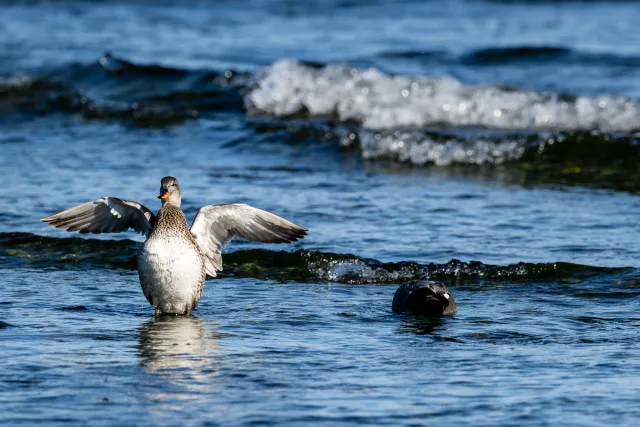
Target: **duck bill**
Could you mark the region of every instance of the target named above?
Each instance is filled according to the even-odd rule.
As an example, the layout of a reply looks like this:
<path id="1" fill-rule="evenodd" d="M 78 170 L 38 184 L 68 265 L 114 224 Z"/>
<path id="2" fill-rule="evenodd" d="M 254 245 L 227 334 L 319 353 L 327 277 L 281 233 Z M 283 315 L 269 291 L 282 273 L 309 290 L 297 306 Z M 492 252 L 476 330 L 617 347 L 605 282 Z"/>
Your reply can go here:
<path id="1" fill-rule="evenodd" d="M 158 196 L 158 199 L 160 199 L 164 200 L 169 197 L 170 194 L 169 191 L 165 190 Z"/>

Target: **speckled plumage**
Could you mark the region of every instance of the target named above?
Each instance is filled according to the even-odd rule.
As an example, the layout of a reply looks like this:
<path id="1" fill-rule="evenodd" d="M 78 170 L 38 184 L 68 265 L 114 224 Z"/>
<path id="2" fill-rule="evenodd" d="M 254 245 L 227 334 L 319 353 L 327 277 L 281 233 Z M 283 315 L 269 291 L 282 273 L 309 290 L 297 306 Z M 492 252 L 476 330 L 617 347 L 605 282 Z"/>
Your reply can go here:
<path id="1" fill-rule="evenodd" d="M 138 269 L 140 282 L 145 296 L 151 305 L 158 311 L 177 314 L 188 314 L 196 308 L 204 287 L 204 281 L 206 277 L 204 255 L 187 225 L 186 219 L 181 209 L 174 205 L 167 203 L 160 210 L 156 218 L 156 226 L 144 244 L 138 259 Z"/>

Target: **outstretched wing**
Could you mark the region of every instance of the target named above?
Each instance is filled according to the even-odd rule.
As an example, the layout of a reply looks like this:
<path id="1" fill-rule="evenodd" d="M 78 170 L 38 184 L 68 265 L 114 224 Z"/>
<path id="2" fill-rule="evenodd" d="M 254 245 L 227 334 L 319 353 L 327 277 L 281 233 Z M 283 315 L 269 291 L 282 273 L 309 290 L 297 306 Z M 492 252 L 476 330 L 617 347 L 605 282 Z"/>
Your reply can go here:
<path id="1" fill-rule="evenodd" d="M 216 271 L 222 271 L 222 258 L 221 253 L 222 249 L 232 238 L 237 236 L 252 241 L 268 243 L 289 243 L 302 238 L 307 234 L 307 230 L 274 214 L 243 204 L 224 204 L 220 205 L 209 205 L 201 208 L 198 212 L 191 227 L 191 231 L 200 247 L 206 258 L 205 264 L 207 275 L 216 276 Z"/>
<path id="2" fill-rule="evenodd" d="M 83 233 L 113 233 L 122 232 L 132 229 L 147 236 L 152 232 L 155 222 L 155 217 L 149 209 L 139 203 L 112 197 L 105 197 L 100 199 L 77 206 L 42 219 L 46 223 L 57 228 L 67 228 L 67 232 L 76 231 Z"/>

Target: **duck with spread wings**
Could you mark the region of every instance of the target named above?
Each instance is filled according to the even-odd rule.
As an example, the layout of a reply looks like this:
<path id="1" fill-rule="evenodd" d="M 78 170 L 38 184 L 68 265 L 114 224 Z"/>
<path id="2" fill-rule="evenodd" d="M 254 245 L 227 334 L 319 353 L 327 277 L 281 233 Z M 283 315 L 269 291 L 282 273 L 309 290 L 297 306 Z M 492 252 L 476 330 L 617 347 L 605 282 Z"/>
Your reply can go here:
<path id="1" fill-rule="evenodd" d="M 202 294 L 206 274 L 216 277 L 216 272 L 222 270 L 222 249 L 234 236 L 252 241 L 268 243 L 289 243 L 303 238 L 308 233 L 306 229 L 271 213 L 243 204 L 225 204 L 204 206 L 198 211 L 190 230 L 181 207 L 181 191 L 177 180 L 172 176 L 162 178 L 159 198 L 163 205 L 156 215 L 139 203 L 112 197 L 106 197 L 80 205 L 42 219 L 51 226 L 84 233 L 111 233 L 122 232 L 132 229 L 147 237 L 138 258 L 139 279 L 145 296 L 155 309 L 156 315 L 162 313 L 187 315 L 195 309 Z"/>

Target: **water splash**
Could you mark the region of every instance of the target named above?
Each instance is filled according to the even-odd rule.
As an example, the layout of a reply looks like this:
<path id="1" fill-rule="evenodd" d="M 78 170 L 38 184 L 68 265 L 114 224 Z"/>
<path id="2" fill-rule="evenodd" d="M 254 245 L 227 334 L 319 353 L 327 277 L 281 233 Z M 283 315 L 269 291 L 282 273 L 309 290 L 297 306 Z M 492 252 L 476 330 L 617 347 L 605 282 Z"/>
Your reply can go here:
<path id="1" fill-rule="evenodd" d="M 629 131 L 640 128 L 640 102 L 633 99 L 609 95 L 596 97 L 570 96 L 560 94 L 519 90 L 491 84 L 474 86 L 466 85 L 449 76 L 408 76 L 388 74 L 374 68 L 358 69 L 345 64 L 330 64 L 319 67 L 313 67 L 289 60 L 279 60 L 269 67 L 258 78 L 255 89 L 246 96 L 246 104 L 250 111 L 278 116 L 301 115 L 315 117 L 330 117 L 345 122 L 355 122 L 370 129 L 385 129 L 402 127 L 457 126 L 481 126 L 504 129 L 575 130 Z"/>

